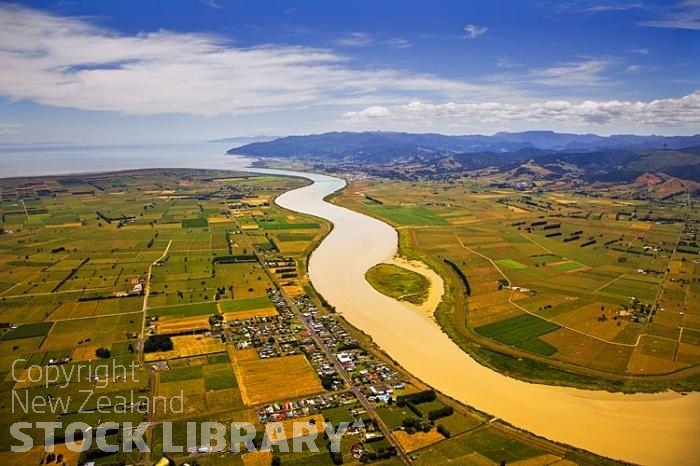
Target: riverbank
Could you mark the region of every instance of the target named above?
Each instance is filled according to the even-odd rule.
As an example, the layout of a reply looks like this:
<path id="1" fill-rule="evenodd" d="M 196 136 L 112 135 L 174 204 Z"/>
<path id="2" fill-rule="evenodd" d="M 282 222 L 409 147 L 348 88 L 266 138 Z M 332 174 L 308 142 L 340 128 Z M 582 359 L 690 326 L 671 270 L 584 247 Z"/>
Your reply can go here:
<path id="1" fill-rule="evenodd" d="M 446 250 L 448 246 L 437 246 L 428 251 L 418 238 L 423 237 L 428 228 L 401 226 L 397 228 L 399 236 L 399 255 L 423 262 L 440 275 L 446 283 L 444 301 L 436 310 L 434 317 L 452 340 L 481 364 L 502 373 L 528 382 L 594 390 L 628 393 L 655 393 L 670 389 L 679 392 L 697 391 L 700 386 L 700 367 L 692 367 L 661 374 L 639 372 L 633 374 L 616 372 L 573 362 L 570 352 L 577 350 L 570 346 L 568 358 L 549 357 L 512 345 L 505 345 L 491 338 L 487 338 L 474 332 L 473 326 L 469 324 L 471 300 L 455 271 L 440 258 L 435 256 L 436 251 Z M 354 190 L 343 190 L 343 194 L 332 198 L 336 204 L 362 213 L 382 221 L 391 221 L 380 214 L 381 210 L 365 203 L 363 198 Z"/>
<path id="2" fill-rule="evenodd" d="M 278 198 L 278 204 L 289 209 L 322 217 L 333 223 L 335 228 L 312 254 L 309 263 L 309 273 L 316 289 L 352 324 L 368 334 L 378 345 L 407 370 L 452 398 L 503 419 L 516 426 L 553 440 L 573 445 L 608 456 L 648 464 L 690 464 L 700 451 L 695 439 L 700 436 L 700 428 L 693 414 L 700 409 L 700 394 L 683 395 L 671 393 L 627 395 L 530 384 L 506 377 L 480 365 L 461 350 L 435 323 L 409 310 L 406 306 L 374 290 L 364 279 L 364 272 L 373 265 L 391 258 L 397 251 L 398 238 L 395 230 L 382 222 L 323 201 L 325 196 L 344 186 L 344 181 L 330 177 L 308 174 L 316 182 L 312 186 L 289 192 Z"/>
<path id="3" fill-rule="evenodd" d="M 422 262 L 408 259 L 400 255 L 396 255 L 392 259 L 390 263 L 420 275 L 427 280 L 427 297 L 422 303 L 417 304 L 405 301 L 406 305 L 413 309 L 417 313 L 424 315 L 432 320 L 436 309 L 440 303 L 444 294 L 444 283 L 442 277 L 432 269 Z"/>

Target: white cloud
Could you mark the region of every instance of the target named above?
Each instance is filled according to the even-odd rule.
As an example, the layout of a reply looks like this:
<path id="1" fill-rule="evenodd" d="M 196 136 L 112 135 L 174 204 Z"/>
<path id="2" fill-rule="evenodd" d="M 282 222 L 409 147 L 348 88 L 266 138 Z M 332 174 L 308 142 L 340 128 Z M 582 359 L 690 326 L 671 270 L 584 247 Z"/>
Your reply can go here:
<path id="1" fill-rule="evenodd" d="M 464 30 L 469 38 L 474 39 L 484 34 L 488 31 L 488 27 L 482 27 L 471 24 L 467 24 L 464 28 Z"/>
<path id="2" fill-rule="evenodd" d="M 369 120 L 379 118 L 392 118 L 393 116 L 392 112 L 389 108 L 381 106 L 372 106 L 356 112 L 348 112 L 343 115 L 345 119 L 362 121 Z"/>
<path id="3" fill-rule="evenodd" d="M 631 3 L 627 4 L 619 3 L 611 3 L 607 4 L 592 5 L 579 10 L 580 12 L 591 13 L 596 13 L 616 11 L 625 11 L 627 10 L 644 8 L 644 5 L 640 3 Z"/>
<path id="4" fill-rule="evenodd" d="M 566 62 L 547 68 L 531 70 L 525 77 L 535 83 L 550 86 L 586 86 L 602 84 L 608 80 L 601 74 L 611 66 L 612 60 L 596 58 L 579 61 Z"/>
<path id="5" fill-rule="evenodd" d="M 353 32 L 335 40 L 335 43 L 341 46 L 352 47 L 365 47 L 371 45 L 374 41 L 371 35 L 363 32 Z"/>
<path id="6" fill-rule="evenodd" d="M 363 32 L 353 32 L 337 39 L 334 41 L 337 45 L 345 47 L 367 47 L 373 45 L 384 45 L 396 48 L 408 48 L 412 47 L 412 43 L 406 39 L 398 38 L 382 39 L 370 34 Z"/>
<path id="7" fill-rule="evenodd" d="M 182 113 L 196 115 L 243 114 L 282 109 L 377 102 L 390 103 L 396 101 L 398 95 L 407 93 L 424 98 L 457 98 L 480 94 L 496 96 L 504 88 L 496 85 L 478 85 L 421 74 L 389 69 L 357 69 L 344 57 L 330 50 L 305 47 L 271 45 L 247 48 L 237 47 L 215 36 L 159 31 L 127 36 L 98 28 L 82 20 L 67 18 L 9 5 L 0 5 L 0 92 L 13 100 L 32 100 L 45 105 L 146 115 L 165 113 Z"/>
<path id="8" fill-rule="evenodd" d="M 595 87 L 608 86 L 617 83 L 606 74 L 615 62 L 608 58 L 587 58 L 576 61 L 569 61 L 555 64 L 548 67 L 523 69 L 521 65 L 512 64 L 508 61 L 497 61 L 497 65 L 505 71 L 496 73 L 485 78 L 487 81 L 504 85 L 518 86 L 523 89 L 533 90 L 534 85 L 544 88 L 569 88 L 574 91 L 587 87 Z"/>
<path id="9" fill-rule="evenodd" d="M 643 22 L 642 25 L 652 27 L 681 29 L 700 30 L 700 0 L 684 0 L 669 8 L 660 19 L 647 21 Z"/>
<path id="10" fill-rule="evenodd" d="M 510 104 L 495 102 L 434 104 L 415 101 L 405 105 L 391 107 L 375 106 L 358 111 L 346 112 L 342 117 L 347 123 L 405 123 L 429 126 L 469 125 L 521 121 L 543 123 L 547 125 L 564 123 L 569 124 L 603 125 L 612 124 L 628 124 L 655 127 L 667 127 L 700 124 L 700 90 L 682 97 L 647 101 L 586 101 L 575 103 L 565 100 Z"/>
<path id="11" fill-rule="evenodd" d="M 385 44 L 395 48 L 408 48 L 412 47 L 412 43 L 409 41 L 405 39 L 401 38 L 392 38 L 385 41 Z"/>
<path id="12" fill-rule="evenodd" d="M 630 10 L 642 10 L 648 8 L 642 3 L 624 3 L 618 0 L 603 1 L 595 0 L 575 0 L 577 1 L 557 2 L 554 8 L 555 13 L 563 15 L 593 15 L 601 13 L 612 13 Z"/>

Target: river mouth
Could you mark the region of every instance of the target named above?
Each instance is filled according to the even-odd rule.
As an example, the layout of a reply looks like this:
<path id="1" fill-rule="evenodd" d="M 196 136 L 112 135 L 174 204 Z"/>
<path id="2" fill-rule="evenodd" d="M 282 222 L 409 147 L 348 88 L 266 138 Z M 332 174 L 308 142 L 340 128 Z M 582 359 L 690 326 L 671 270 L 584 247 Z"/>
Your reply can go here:
<path id="1" fill-rule="evenodd" d="M 323 201 L 326 196 L 344 187 L 345 181 L 328 176 L 280 170 L 251 170 L 255 172 L 309 178 L 314 184 L 282 194 L 275 202 L 283 208 L 324 218 L 335 227 L 310 256 L 309 274 L 315 288 L 353 325 L 368 334 L 375 343 L 412 374 L 448 396 L 542 437 L 588 450 L 608 457 L 649 465 L 696 464 L 700 454 L 700 422 L 696 419 L 700 409 L 700 392 L 685 396 L 672 392 L 631 395 L 534 384 L 510 378 L 480 365 L 454 343 L 432 319 L 403 303 L 379 293 L 364 279 L 365 271 L 380 262 L 391 262 L 397 252 L 398 236 L 396 230 L 381 221 Z"/>

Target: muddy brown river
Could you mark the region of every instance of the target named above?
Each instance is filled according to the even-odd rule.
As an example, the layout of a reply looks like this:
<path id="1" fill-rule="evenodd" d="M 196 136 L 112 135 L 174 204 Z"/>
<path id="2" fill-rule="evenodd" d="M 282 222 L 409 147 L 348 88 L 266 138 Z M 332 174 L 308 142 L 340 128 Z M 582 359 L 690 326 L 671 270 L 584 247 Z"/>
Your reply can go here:
<path id="1" fill-rule="evenodd" d="M 312 254 L 309 263 L 309 273 L 314 286 L 350 323 L 370 335 L 377 344 L 408 371 L 436 389 L 457 400 L 540 436 L 614 458 L 649 465 L 697 465 L 700 457 L 700 393 L 692 393 L 685 396 L 672 392 L 630 395 L 526 383 L 500 374 L 479 364 L 457 346 L 427 314 L 377 292 L 364 278 L 366 270 L 379 262 L 391 262 L 397 250 L 397 232 L 390 226 L 376 219 L 324 202 L 324 197 L 346 185 L 343 180 L 322 175 L 272 170 L 254 170 L 269 173 L 301 176 L 311 179 L 315 184 L 282 194 L 276 201 L 283 208 L 324 218 L 333 223 L 333 230 Z"/>

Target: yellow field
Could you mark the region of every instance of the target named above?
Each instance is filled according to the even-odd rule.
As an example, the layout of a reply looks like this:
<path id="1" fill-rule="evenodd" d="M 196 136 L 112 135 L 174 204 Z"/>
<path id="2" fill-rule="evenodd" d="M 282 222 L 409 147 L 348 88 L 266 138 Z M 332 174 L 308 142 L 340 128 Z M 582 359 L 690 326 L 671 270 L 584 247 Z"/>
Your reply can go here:
<path id="1" fill-rule="evenodd" d="M 189 396 L 206 393 L 203 377 L 197 379 L 193 379 L 181 381 L 163 383 L 159 383 L 157 389 L 158 396 L 161 396 L 169 399 L 174 396 L 179 396 L 183 393 Z"/>
<path id="2" fill-rule="evenodd" d="M 429 446 L 442 440 L 445 438 L 435 429 L 433 429 L 426 433 L 420 431 L 410 435 L 404 431 L 396 431 L 393 433 L 396 440 L 406 452 L 411 452 Z"/>
<path id="3" fill-rule="evenodd" d="M 508 463 L 513 466 L 544 466 L 551 465 L 564 466 L 575 465 L 576 463 L 571 462 L 567 460 L 563 460 L 561 457 L 551 454 L 547 454 L 524 460 Z"/>
<path id="4" fill-rule="evenodd" d="M 211 224 L 223 223 L 234 222 L 231 218 L 223 216 L 213 216 L 207 218 L 208 223 Z"/>
<path id="5" fill-rule="evenodd" d="M 633 355 L 628 364 L 627 370 L 634 374 L 643 374 L 666 373 L 680 369 L 685 366 L 677 361 L 675 362 L 669 359 L 642 354 L 643 344 L 635 348 Z"/>
<path id="6" fill-rule="evenodd" d="M 240 350 L 236 350 L 233 346 L 228 346 L 228 352 L 231 362 L 240 362 L 245 361 L 258 360 L 259 358 L 256 350 L 252 348 Z"/>
<path id="7" fill-rule="evenodd" d="M 160 318 L 157 324 L 156 334 L 176 334 L 185 331 L 204 329 L 209 329 L 209 316 L 199 316 L 181 317 L 183 318 L 165 316 Z"/>
<path id="8" fill-rule="evenodd" d="M 294 423 L 300 423 L 311 422 L 312 418 L 315 422 L 315 425 L 310 425 L 308 431 L 305 427 L 302 427 L 301 432 L 296 432 L 302 436 L 307 435 L 315 431 L 320 434 L 322 434 L 324 430 L 324 417 L 320 414 L 289 419 L 280 422 L 284 431 L 284 435 L 286 439 L 291 439 L 295 437 L 294 427 Z M 281 437 L 281 432 L 270 432 L 269 436 L 277 435 L 277 437 Z M 272 424 L 266 424 L 266 429 L 270 428 L 272 428 Z"/>
<path id="9" fill-rule="evenodd" d="M 96 350 L 101 346 L 97 344 L 80 345 L 74 349 L 72 355 L 72 360 L 76 362 L 81 361 L 88 361 L 93 360 L 97 358 L 96 354 Z"/>
<path id="10" fill-rule="evenodd" d="M 303 252 L 309 245 L 309 241 L 284 241 L 279 244 L 281 253 L 286 254 L 292 253 Z"/>
<path id="11" fill-rule="evenodd" d="M 224 319 L 226 322 L 237 320 L 243 320 L 255 317 L 265 317 L 274 316 L 278 315 L 278 311 L 273 307 L 269 308 L 255 309 L 254 310 L 229 312 L 223 313 Z"/>
<path id="12" fill-rule="evenodd" d="M 287 286 L 282 286 L 282 287 L 286 294 L 290 296 L 291 298 L 295 298 L 305 293 L 303 287 L 296 285 L 289 285 Z"/>
<path id="13" fill-rule="evenodd" d="M 240 228 L 242 230 L 256 230 L 260 227 L 256 224 L 247 224 L 245 225 L 241 225 Z"/>
<path id="14" fill-rule="evenodd" d="M 86 302 L 70 302 L 61 304 L 51 315 L 52 320 L 70 319 L 73 318 L 93 316 L 98 306 L 98 301 L 90 301 Z"/>
<path id="15" fill-rule="evenodd" d="M 52 225 L 47 225 L 44 227 L 50 229 L 67 228 L 73 228 L 80 227 L 83 225 L 79 222 L 73 222 L 71 223 L 60 224 Z"/>
<path id="16" fill-rule="evenodd" d="M 269 196 L 258 196 L 254 198 L 247 198 L 243 201 L 245 205 L 252 206 L 260 206 L 269 201 Z"/>
<path id="17" fill-rule="evenodd" d="M 529 211 L 525 209 L 519 207 L 508 205 L 507 206 L 508 210 L 510 210 L 516 213 L 529 213 Z"/>
<path id="18" fill-rule="evenodd" d="M 23 389 L 28 388 L 34 385 L 39 385 L 43 383 L 46 383 L 45 374 L 40 367 L 34 365 L 27 369 L 23 369 L 18 377 L 16 377 L 16 381 L 13 387 L 13 390 L 19 390 Z M 36 380 L 40 380 L 39 382 L 33 383 L 30 379 Z"/>
<path id="19" fill-rule="evenodd" d="M 145 361 L 152 361 L 175 358 L 179 358 L 226 351 L 226 345 L 219 340 L 208 336 L 196 335 L 189 335 L 185 336 L 177 336 L 172 338 L 174 349 L 170 351 L 149 353 L 145 354 Z"/>
<path id="20" fill-rule="evenodd" d="M 207 217 L 207 222 L 210 223 L 224 223 L 233 222 L 232 218 L 226 217 L 222 216 L 224 215 L 216 215 L 211 217 Z"/>
<path id="21" fill-rule="evenodd" d="M 253 406 L 273 401 L 291 399 L 319 393 L 324 391 L 316 372 L 303 355 L 295 355 L 284 357 L 258 360 L 234 361 L 234 369 L 244 403 L 249 406 Z"/>
<path id="22" fill-rule="evenodd" d="M 634 230 L 638 230 L 647 231 L 651 229 L 652 225 L 653 224 L 646 222 L 636 221 L 631 224 L 631 228 Z"/>
<path id="23" fill-rule="evenodd" d="M 246 453 L 240 456 L 244 466 L 268 466 L 271 464 L 272 454 L 270 451 L 260 451 L 258 452 Z"/>

